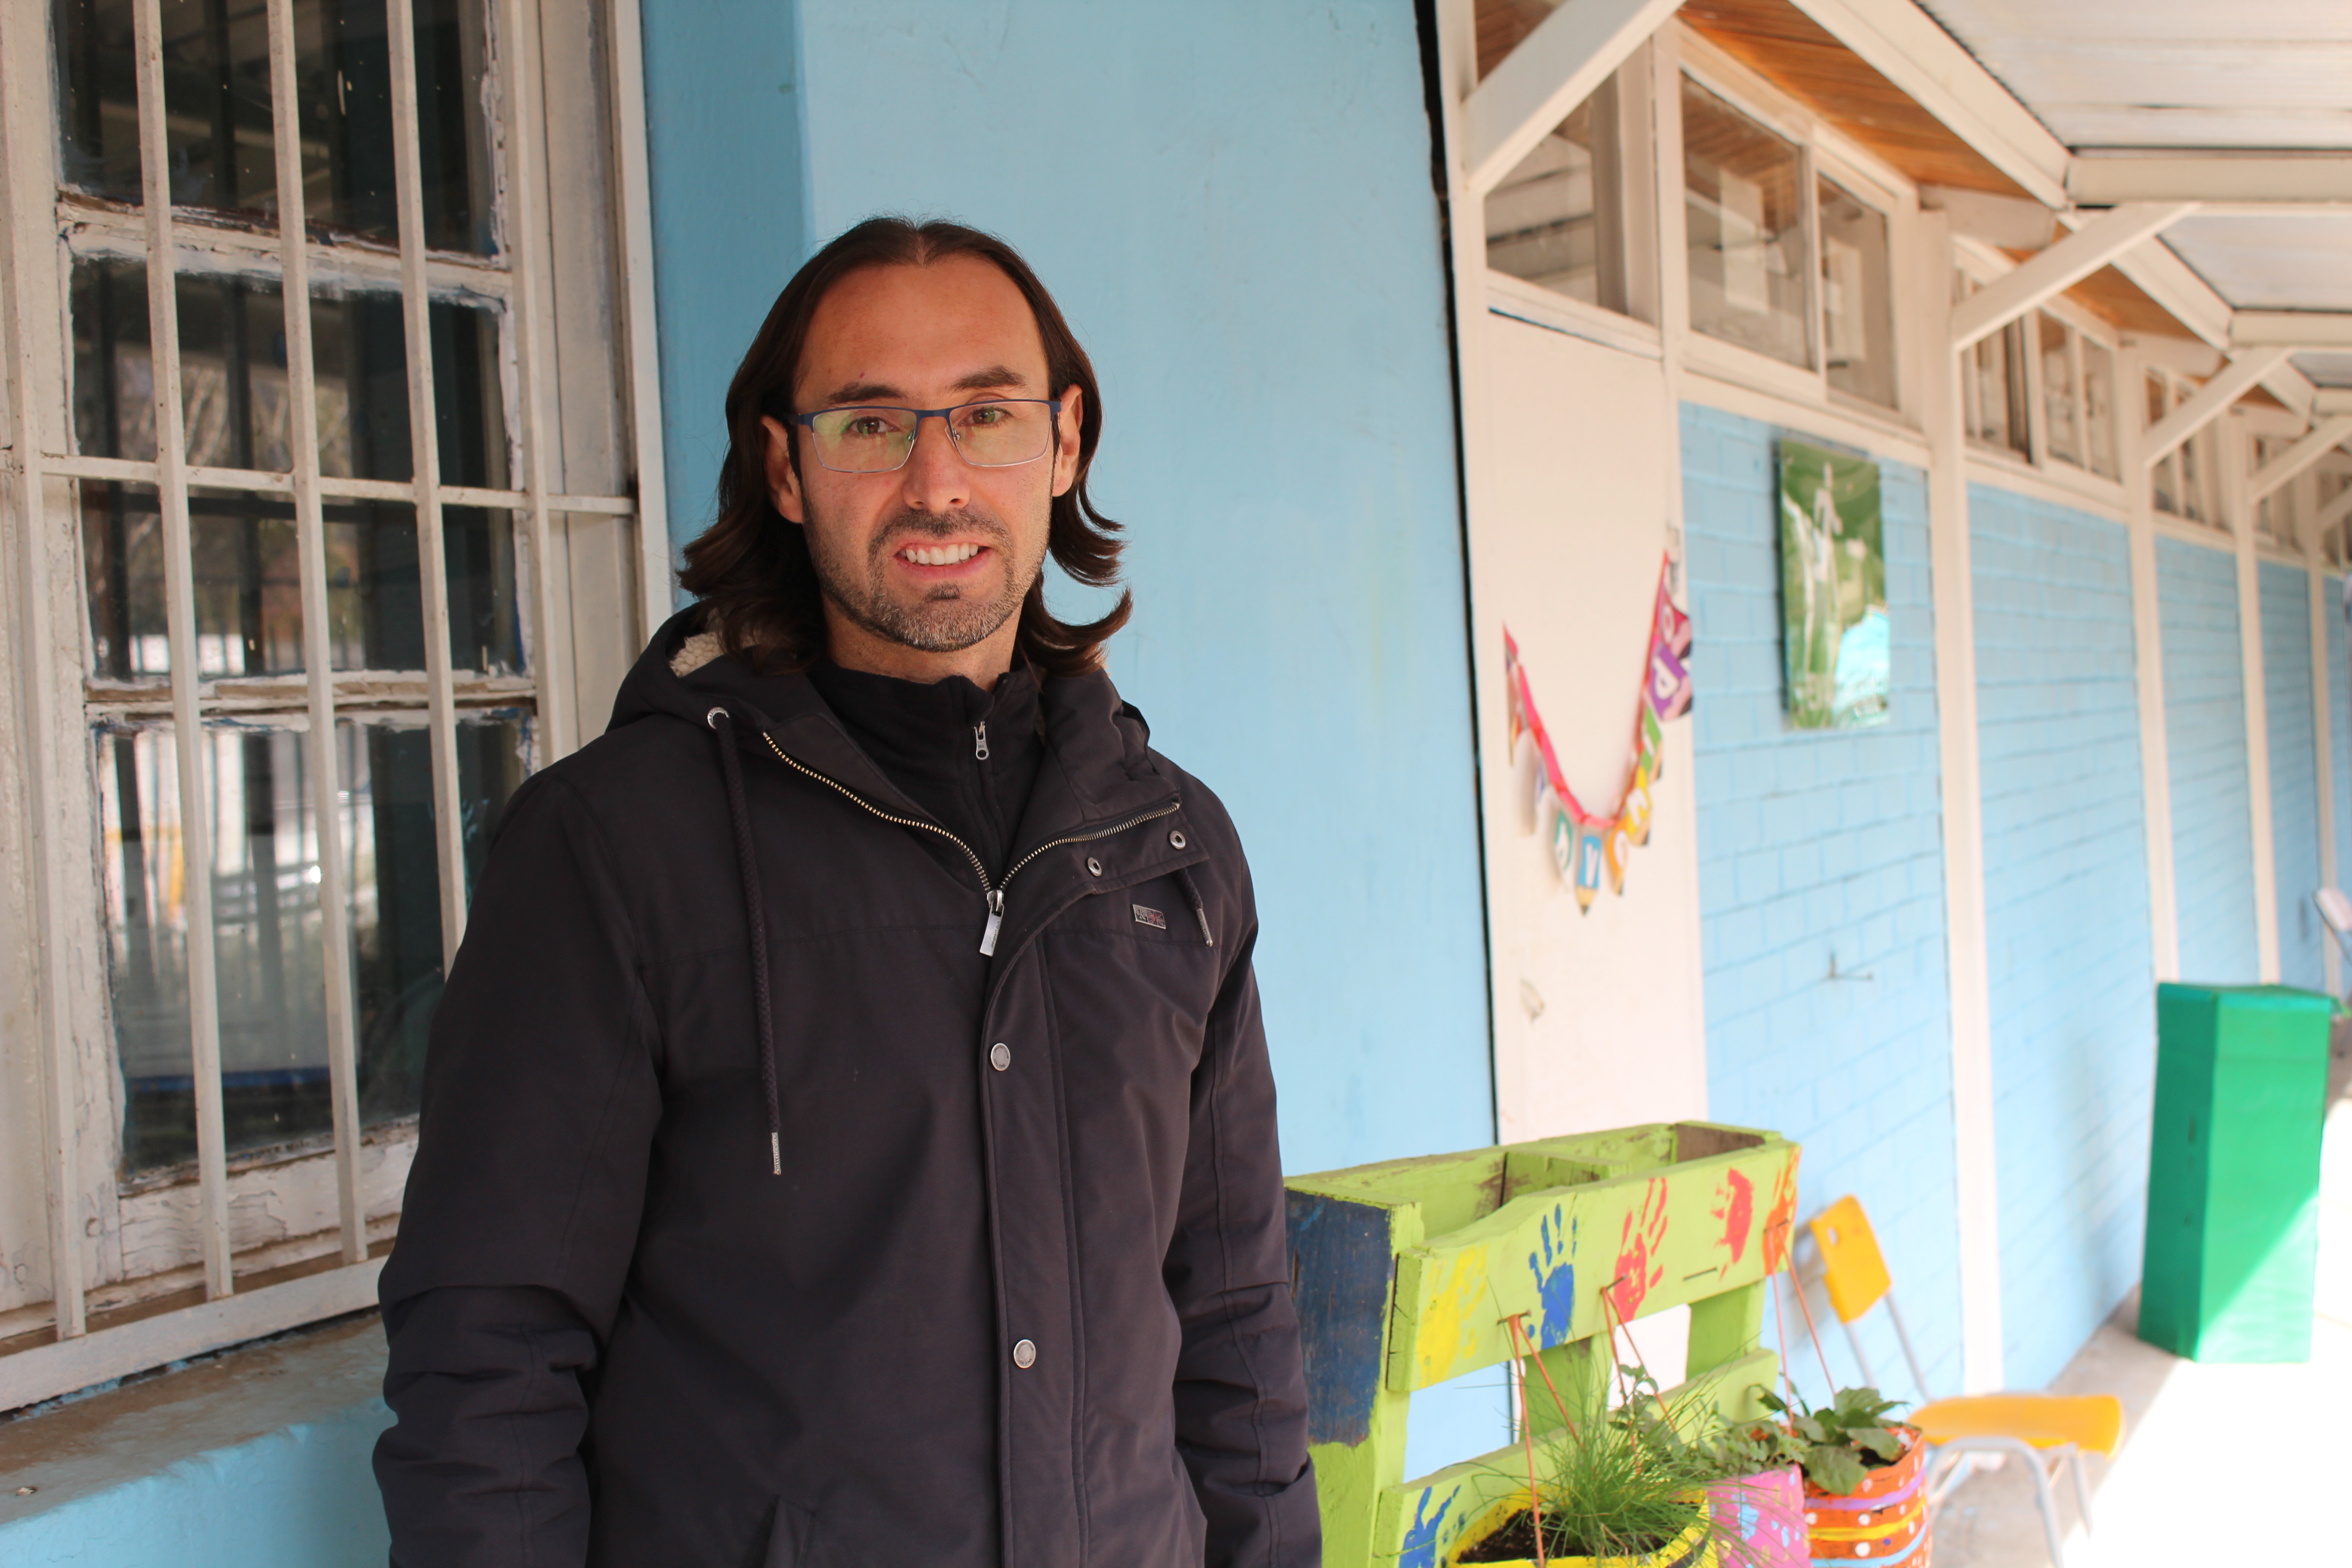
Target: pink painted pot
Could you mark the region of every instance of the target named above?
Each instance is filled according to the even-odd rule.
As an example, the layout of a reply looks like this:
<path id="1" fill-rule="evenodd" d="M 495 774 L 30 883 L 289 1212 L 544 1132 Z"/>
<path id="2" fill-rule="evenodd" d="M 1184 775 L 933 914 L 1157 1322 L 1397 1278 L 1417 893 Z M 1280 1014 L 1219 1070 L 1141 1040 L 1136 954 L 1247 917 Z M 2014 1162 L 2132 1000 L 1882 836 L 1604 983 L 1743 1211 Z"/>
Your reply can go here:
<path id="1" fill-rule="evenodd" d="M 1744 1549 L 1728 1555 L 1743 1568 L 1806 1568 L 1811 1561 L 1802 1472 L 1793 1466 L 1713 1483 L 1706 1490 L 1715 1516 L 1727 1535 Z"/>

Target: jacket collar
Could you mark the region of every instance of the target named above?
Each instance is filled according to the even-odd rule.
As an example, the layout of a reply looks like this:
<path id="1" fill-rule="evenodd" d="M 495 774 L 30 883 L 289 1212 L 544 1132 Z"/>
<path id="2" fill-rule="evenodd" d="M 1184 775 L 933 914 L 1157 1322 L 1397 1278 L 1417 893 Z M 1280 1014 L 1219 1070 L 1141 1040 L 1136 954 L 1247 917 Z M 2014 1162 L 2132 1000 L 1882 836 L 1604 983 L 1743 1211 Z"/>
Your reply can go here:
<path id="1" fill-rule="evenodd" d="M 854 742 L 805 675 L 759 676 L 731 658 L 715 657 L 680 676 L 672 664 L 700 627 L 702 609 L 691 605 L 660 627 L 622 686 L 609 729 L 665 715 L 707 729 L 711 708 L 726 707 L 743 745 L 765 756 L 764 735 L 795 761 L 886 812 L 940 826 L 898 790 Z M 1066 837 L 1099 831 L 1178 799 L 1176 784 L 1160 772 L 1148 749 L 1148 727 L 1138 711 L 1122 701 L 1106 673 L 1044 679 L 1039 698 L 1046 748 L 1014 841 L 1014 864 L 1036 847 Z"/>

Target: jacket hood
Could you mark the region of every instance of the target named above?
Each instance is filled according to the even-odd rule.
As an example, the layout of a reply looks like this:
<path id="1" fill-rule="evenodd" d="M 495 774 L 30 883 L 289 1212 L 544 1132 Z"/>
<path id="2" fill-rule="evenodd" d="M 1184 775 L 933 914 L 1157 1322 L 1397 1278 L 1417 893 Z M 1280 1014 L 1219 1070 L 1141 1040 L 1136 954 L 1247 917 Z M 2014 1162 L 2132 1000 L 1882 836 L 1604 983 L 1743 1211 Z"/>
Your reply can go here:
<path id="1" fill-rule="evenodd" d="M 789 751 L 870 798 L 887 800 L 923 816 L 852 742 L 814 685 L 804 675 L 759 675 L 736 659 L 717 655 L 714 637 L 682 659 L 689 640 L 702 639 L 703 606 L 693 604 L 659 626 L 618 690 L 608 731 L 662 715 L 708 729 L 714 707 L 725 707 L 740 737 L 770 732 Z M 1057 785 L 1066 785 L 1076 816 L 1090 817 L 1130 805 L 1139 787 L 1165 795 L 1173 783 L 1149 752 L 1150 726 L 1140 712 L 1121 699 L 1107 674 L 1049 679 L 1041 682 L 1040 709 Z"/>

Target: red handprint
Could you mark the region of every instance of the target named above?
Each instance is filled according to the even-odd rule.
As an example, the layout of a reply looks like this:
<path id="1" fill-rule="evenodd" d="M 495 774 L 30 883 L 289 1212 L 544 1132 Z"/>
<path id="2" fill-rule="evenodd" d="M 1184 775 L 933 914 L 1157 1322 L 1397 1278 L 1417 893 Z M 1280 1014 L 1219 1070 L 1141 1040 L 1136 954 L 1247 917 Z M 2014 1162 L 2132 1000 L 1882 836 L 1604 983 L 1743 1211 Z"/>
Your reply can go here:
<path id="1" fill-rule="evenodd" d="M 1663 1279 L 1663 1265 L 1654 1261 L 1665 1236 L 1668 1222 L 1667 1183 L 1662 1178 L 1653 1178 L 1647 1184 L 1639 1214 L 1629 1214 L 1623 1221 L 1614 1278 L 1607 1293 L 1620 1322 L 1629 1322 L 1639 1316 L 1641 1305 L 1650 1289 Z"/>

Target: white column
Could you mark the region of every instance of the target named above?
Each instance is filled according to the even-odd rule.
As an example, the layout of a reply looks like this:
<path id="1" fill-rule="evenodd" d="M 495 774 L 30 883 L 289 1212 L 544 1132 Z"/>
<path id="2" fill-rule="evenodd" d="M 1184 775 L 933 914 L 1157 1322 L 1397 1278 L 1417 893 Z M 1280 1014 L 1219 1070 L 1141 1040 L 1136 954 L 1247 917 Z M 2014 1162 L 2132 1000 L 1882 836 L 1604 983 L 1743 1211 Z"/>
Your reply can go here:
<path id="1" fill-rule="evenodd" d="M 2327 565 L 2315 531 L 2304 522 L 2313 688 L 2315 780 L 2318 805 L 2321 885 L 2339 886 L 2333 756 L 2331 691 L 2335 674 L 2327 656 L 2327 616 L 2331 610 Z M 2329 994 L 2341 994 L 2343 983 L 2339 950 L 2332 936 L 2322 938 L 2325 984 Z M 2299 514 L 2306 520 L 2310 515 L 2307 510 Z"/>
<path id="2" fill-rule="evenodd" d="M 2225 414 L 2216 433 L 2216 468 L 2221 510 L 2233 538 L 2240 625 L 2256 928 L 2261 981 L 2273 984 L 2280 979 L 2279 932 L 2259 573 L 2251 507 L 2247 501 L 2247 437 L 2239 417 Z"/>
<path id="3" fill-rule="evenodd" d="M 1931 361 L 1921 379 L 1921 418 L 1929 450 L 1929 504 L 1952 1050 L 1965 1390 L 1997 1390 L 2002 1382 L 2003 1340 L 1976 670 L 1974 656 L 1972 569 L 1959 357 L 1950 347 L 1952 256 L 1948 215 L 1921 214 L 1916 258 Z"/>
<path id="4" fill-rule="evenodd" d="M 2141 453 L 2146 427 L 2145 369 L 2138 350 L 2127 347 L 2119 360 L 2122 464 L 2127 503 L 2128 545 L 2132 591 L 2153 972 L 2158 982 L 2179 979 L 2179 933 L 2168 756 L 2168 736 L 2162 656 L 2161 610 L 2150 474 Z"/>

